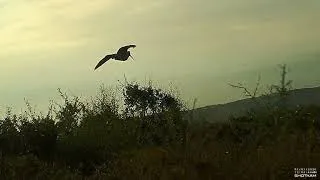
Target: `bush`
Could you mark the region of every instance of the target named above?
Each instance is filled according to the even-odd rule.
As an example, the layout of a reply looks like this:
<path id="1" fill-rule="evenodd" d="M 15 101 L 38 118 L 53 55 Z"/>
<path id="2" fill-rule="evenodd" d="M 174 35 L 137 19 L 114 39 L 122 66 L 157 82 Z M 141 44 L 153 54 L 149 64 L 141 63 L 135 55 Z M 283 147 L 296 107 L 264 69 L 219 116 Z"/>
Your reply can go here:
<path id="1" fill-rule="evenodd" d="M 108 91 L 102 86 L 98 95 L 90 101 L 85 101 L 76 96 L 71 98 L 59 90 L 63 103 L 54 108 L 45 116 L 36 114 L 29 108 L 30 114 L 14 115 L 9 111 L 4 119 L 0 121 L 0 176 L 4 179 L 214 179 L 289 179 L 293 167 L 318 167 L 320 160 L 320 148 L 319 144 L 320 134 L 320 107 L 312 106 L 289 108 L 278 106 L 261 111 L 253 110 L 241 117 L 232 117 L 228 123 L 189 123 L 182 118 L 187 110 L 179 98 L 175 94 L 150 86 L 142 86 L 136 83 L 127 83 L 122 90 L 122 102 L 115 92 Z"/>

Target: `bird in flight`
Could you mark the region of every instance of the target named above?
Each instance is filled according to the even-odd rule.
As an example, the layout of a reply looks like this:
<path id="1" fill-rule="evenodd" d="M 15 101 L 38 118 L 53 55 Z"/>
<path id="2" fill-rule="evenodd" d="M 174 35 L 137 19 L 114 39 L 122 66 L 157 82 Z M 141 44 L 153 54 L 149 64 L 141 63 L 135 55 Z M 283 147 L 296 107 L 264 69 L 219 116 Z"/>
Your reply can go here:
<path id="1" fill-rule="evenodd" d="M 110 59 L 118 60 L 120 61 L 124 61 L 128 60 L 129 56 L 130 57 L 133 59 L 135 59 L 131 56 L 130 51 L 127 50 L 130 48 L 134 48 L 137 46 L 135 45 L 128 45 L 123 47 L 122 47 L 118 50 L 116 54 L 112 54 L 106 55 L 103 59 L 99 61 L 97 65 L 96 65 L 94 70 L 95 70 L 101 66 Z"/>

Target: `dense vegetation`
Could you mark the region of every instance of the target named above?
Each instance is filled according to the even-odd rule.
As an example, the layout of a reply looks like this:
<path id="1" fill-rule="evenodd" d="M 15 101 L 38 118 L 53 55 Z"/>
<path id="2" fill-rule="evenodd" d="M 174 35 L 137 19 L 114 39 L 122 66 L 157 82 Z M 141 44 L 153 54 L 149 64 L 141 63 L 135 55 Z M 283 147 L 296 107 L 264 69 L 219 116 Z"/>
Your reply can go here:
<path id="1" fill-rule="evenodd" d="M 264 110 L 250 110 L 246 116 L 233 118 L 228 122 L 222 123 L 190 122 L 185 113 L 187 109 L 175 94 L 150 86 L 142 86 L 136 83 L 127 83 L 122 88 L 122 98 L 102 87 L 99 95 L 90 101 L 84 101 L 77 97 L 69 97 L 59 90 L 64 103 L 52 106 L 47 115 L 37 114 L 29 106 L 29 111 L 20 115 L 13 115 L 9 110 L 4 119 L 0 121 L 0 179 L 138 179 L 249 179 L 292 179 L 294 167 L 320 167 L 320 107 L 311 106 L 305 107 L 285 108 L 285 97 L 288 91 L 285 87 L 290 84 L 283 81 L 281 85 L 272 87 L 280 96 L 279 103 L 265 106 Z"/>

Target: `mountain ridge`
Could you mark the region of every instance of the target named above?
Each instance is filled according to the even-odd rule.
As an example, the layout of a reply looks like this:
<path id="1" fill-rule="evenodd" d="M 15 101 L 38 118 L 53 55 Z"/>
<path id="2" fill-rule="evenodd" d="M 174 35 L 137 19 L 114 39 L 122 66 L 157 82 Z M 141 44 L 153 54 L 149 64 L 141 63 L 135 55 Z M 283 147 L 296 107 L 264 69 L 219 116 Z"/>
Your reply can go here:
<path id="1" fill-rule="evenodd" d="M 200 107 L 193 110 L 189 111 L 188 116 L 192 116 L 195 121 L 218 122 L 228 121 L 229 117 L 232 116 L 236 117 L 244 115 L 249 110 L 253 108 L 257 108 L 262 107 L 266 104 L 270 103 L 271 104 L 275 102 L 279 96 L 276 94 L 269 94 L 271 95 L 260 96 L 255 98 L 255 102 L 252 98 L 247 98 L 223 104 L 207 105 L 209 106 Z M 320 105 L 320 86 L 315 87 L 295 89 L 289 91 L 288 100 L 288 106 L 290 107 L 300 105 Z M 257 104 L 258 101 L 261 104 Z"/>

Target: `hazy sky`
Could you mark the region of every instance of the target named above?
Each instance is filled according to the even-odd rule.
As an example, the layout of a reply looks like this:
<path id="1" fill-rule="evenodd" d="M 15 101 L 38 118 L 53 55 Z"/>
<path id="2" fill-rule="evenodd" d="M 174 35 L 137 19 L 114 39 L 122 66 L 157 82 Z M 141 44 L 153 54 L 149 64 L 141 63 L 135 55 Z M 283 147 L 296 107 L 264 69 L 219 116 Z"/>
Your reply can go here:
<path id="1" fill-rule="evenodd" d="M 250 87 L 255 83 L 258 73 L 261 73 L 263 84 L 271 83 L 277 80 L 278 73 L 277 64 L 287 63 L 290 69 L 289 77 L 293 80 L 296 88 L 320 85 L 320 78 L 317 72 L 320 68 L 320 0 L 173 0 L 152 1 L 144 0 L 76 0 L 0 0 L 0 75 L 1 79 L 0 98 L 0 112 L 5 111 L 5 106 L 12 106 L 19 110 L 24 106 L 24 97 L 41 109 L 47 106 L 50 99 L 58 97 L 57 88 L 84 97 L 94 95 L 101 84 L 116 85 L 118 80 L 123 80 L 124 73 L 128 79 L 143 82 L 149 79 L 162 86 L 168 86 L 170 82 L 178 86 L 182 97 L 186 100 L 198 97 L 198 106 L 227 102 L 241 98 L 241 91 L 229 87 L 227 83 L 245 82 Z M 115 52 L 120 46 L 133 43 L 138 46 L 131 52 L 137 61 L 117 62 L 109 62 L 94 72 L 93 68 L 100 59 L 107 54 Z"/>

